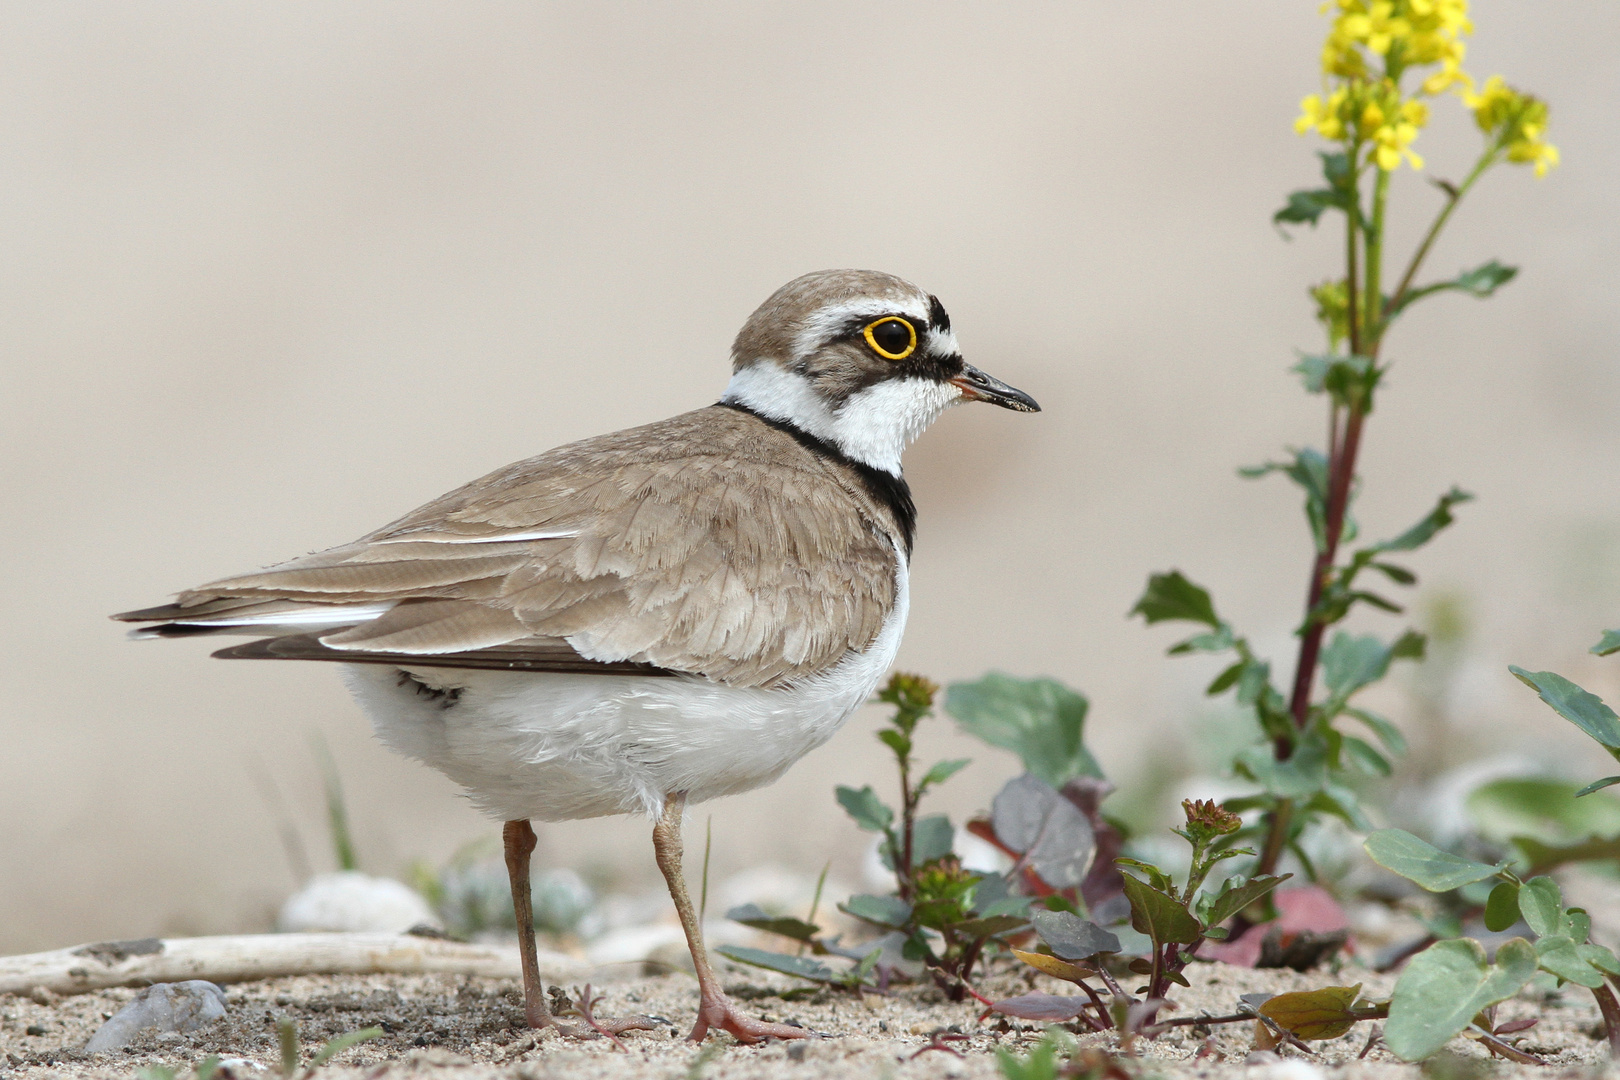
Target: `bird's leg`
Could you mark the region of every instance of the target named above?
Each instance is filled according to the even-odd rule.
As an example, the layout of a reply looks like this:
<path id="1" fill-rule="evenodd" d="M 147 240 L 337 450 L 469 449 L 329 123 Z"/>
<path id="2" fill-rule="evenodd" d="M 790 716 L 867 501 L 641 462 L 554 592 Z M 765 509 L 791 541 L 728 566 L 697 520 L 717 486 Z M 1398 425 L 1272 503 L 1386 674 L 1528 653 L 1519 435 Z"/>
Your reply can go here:
<path id="1" fill-rule="evenodd" d="M 504 845 L 518 933 L 527 1024 L 532 1028 L 553 1028 L 565 1036 L 589 1038 L 602 1034 L 612 1037 L 630 1030 L 653 1030 L 659 1022 L 648 1016 L 636 1016 L 620 1020 L 593 1019 L 589 1028 L 559 1023 L 548 1007 L 539 971 L 533 916 L 530 877 L 530 857 L 536 845 L 536 837 L 529 820 L 514 820 L 505 822 L 503 833 Z"/>
<path id="2" fill-rule="evenodd" d="M 726 1031 L 743 1043 L 753 1043 L 768 1038 L 790 1039 L 810 1037 L 812 1033 L 802 1028 L 752 1019 L 739 1013 L 726 997 L 708 959 L 700 924 L 686 887 L 682 867 L 683 850 L 681 824 L 686 801 L 685 793 L 676 793 L 666 797 L 663 813 L 654 827 L 653 836 L 656 860 L 664 876 L 684 930 L 699 984 L 700 998 L 697 1020 L 689 1036 L 690 1041 L 701 1042 L 711 1027 Z"/>
<path id="3" fill-rule="evenodd" d="M 536 837 L 529 820 L 512 820 L 505 823 L 503 830 L 506 866 L 508 870 L 519 942 L 526 1018 L 530 1028 L 552 1027 L 562 1030 L 547 1005 L 538 967 L 537 947 L 534 929 L 530 877 L 530 857 L 536 845 Z"/>

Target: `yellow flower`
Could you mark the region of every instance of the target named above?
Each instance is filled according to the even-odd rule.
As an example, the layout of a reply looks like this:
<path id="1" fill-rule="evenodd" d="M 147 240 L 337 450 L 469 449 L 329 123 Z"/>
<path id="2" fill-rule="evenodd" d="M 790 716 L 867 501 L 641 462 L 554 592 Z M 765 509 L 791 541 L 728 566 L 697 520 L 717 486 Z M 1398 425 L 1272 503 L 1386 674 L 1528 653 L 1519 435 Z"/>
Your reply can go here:
<path id="1" fill-rule="evenodd" d="M 1422 65 L 1442 64 L 1442 70 L 1424 80 L 1421 92 L 1433 96 L 1468 78 L 1462 71 L 1463 37 L 1474 29 L 1467 15 L 1467 0 L 1334 0 L 1323 8 L 1337 7 L 1337 13 L 1323 48 L 1322 65 L 1326 77 L 1351 79 L 1369 77 L 1369 58 L 1377 58 L 1391 75 Z"/>
<path id="2" fill-rule="evenodd" d="M 1465 104 L 1473 111 L 1478 127 L 1506 151 L 1509 162 L 1533 164 L 1536 177 L 1541 177 L 1560 162 L 1558 149 L 1545 141 L 1549 112 L 1546 102 L 1508 86 L 1500 76 L 1493 75 L 1476 91 L 1464 90 L 1461 95 Z"/>
<path id="3" fill-rule="evenodd" d="M 1424 163 L 1421 157 L 1408 148 L 1418 135 L 1418 128 L 1410 123 L 1401 122 L 1382 126 L 1374 134 L 1376 145 L 1374 156 L 1379 168 L 1385 171 L 1394 171 L 1404 158 L 1414 170 L 1422 170 Z"/>
<path id="4" fill-rule="evenodd" d="M 1430 96 L 1436 96 L 1459 84 L 1470 91 L 1473 86 L 1473 79 L 1460 67 L 1465 47 L 1464 43 L 1457 42 L 1452 55 L 1446 57 L 1441 60 L 1441 70 L 1430 75 L 1421 85 L 1421 93 Z"/>
<path id="5" fill-rule="evenodd" d="M 1310 94 L 1301 101 L 1301 115 L 1295 120 L 1295 130 L 1302 134 L 1314 129 L 1325 138 L 1336 141 L 1344 137 L 1345 131 L 1343 116 L 1348 97 L 1346 88 L 1340 86 L 1324 101 L 1320 95 Z"/>

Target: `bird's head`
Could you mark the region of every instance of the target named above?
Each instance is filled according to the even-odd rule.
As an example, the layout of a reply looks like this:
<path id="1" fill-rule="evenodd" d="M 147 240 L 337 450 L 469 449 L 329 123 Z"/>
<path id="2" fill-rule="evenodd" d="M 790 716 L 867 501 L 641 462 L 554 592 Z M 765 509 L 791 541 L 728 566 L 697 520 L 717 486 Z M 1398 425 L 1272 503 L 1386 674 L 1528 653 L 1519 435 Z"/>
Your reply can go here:
<path id="1" fill-rule="evenodd" d="M 899 476 L 902 450 L 949 406 L 968 401 L 984 401 L 1020 412 L 1040 411 L 1034 399 L 965 362 L 941 301 L 904 279 L 876 271 L 830 270 L 803 275 L 780 288 L 749 317 L 732 346 L 733 376 L 721 400 L 793 426 L 834 445 L 848 457 Z"/>

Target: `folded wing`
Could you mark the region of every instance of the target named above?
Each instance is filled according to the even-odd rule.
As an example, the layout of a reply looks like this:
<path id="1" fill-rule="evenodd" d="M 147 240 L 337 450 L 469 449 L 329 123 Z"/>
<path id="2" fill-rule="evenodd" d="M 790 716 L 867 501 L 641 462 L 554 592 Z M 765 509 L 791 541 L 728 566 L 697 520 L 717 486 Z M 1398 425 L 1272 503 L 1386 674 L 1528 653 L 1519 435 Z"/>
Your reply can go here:
<path id="1" fill-rule="evenodd" d="M 352 660 L 542 670 L 590 670 L 605 674 L 658 671 L 699 674 L 731 685 L 766 686 L 825 669 L 874 640 L 896 601 L 894 523 L 843 467 L 745 413 L 712 407 L 639 429 L 570 445 L 496 471 L 353 543 L 183 592 L 175 604 L 115 616 L 147 624 L 145 635 L 252 632 L 274 639 L 222 651 L 228 657 Z"/>

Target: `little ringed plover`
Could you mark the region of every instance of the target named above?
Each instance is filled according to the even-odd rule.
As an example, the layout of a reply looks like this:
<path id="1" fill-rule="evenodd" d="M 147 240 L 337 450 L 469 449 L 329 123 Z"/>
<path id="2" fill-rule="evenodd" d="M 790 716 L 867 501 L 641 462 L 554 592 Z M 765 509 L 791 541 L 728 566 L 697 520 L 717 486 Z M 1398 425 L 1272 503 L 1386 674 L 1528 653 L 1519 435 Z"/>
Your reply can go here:
<path id="1" fill-rule="evenodd" d="M 966 363 L 941 302 L 904 279 L 872 271 L 836 270 L 807 274 L 783 286 L 752 314 L 732 345 L 733 375 L 719 402 L 663 421 L 570 444 L 492 472 L 349 544 L 181 592 L 175 603 L 116 615 L 147 637 L 245 633 L 258 639 L 213 654 L 225 658 L 333 660 L 385 744 L 448 775 L 482 811 L 501 821 L 522 949 L 527 1016 L 532 1026 L 555 1026 L 537 971 L 529 893 L 530 819 L 553 821 L 638 812 L 652 817 L 655 854 L 685 931 L 701 989 L 693 1040 L 717 1026 L 742 1041 L 805 1036 L 803 1029 L 749 1019 L 729 1003 L 710 965 L 682 873 L 681 820 L 686 805 L 767 785 L 834 733 L 871 694 L 896 654 L 906 618 L 915 510 L 900 464 L 903 449 L 952 404 L 979 400 L 1022 412 L 1039 411 L 1034 399 Z M 645 1022 L 637 1018 L 608 1025 L 615 1032 Z"/>

